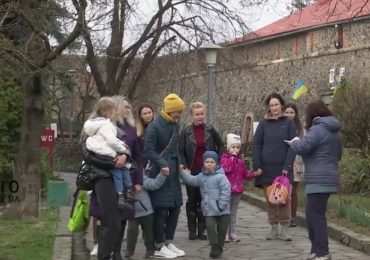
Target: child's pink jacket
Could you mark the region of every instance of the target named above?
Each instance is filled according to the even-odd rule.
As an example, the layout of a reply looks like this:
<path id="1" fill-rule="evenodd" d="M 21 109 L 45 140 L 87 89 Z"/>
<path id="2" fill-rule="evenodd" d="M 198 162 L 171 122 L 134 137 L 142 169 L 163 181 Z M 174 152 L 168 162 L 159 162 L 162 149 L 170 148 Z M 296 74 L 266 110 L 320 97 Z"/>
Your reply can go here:
<path id="1" fill-rule="evenodd" d="M 234 193 L 240 193 L 244 192 L 244 180 L 247 179 L 252 179 L 256 177 L 253 171 L 247 170 L 244 161 L 239 155 L 232 155 L 228 153 L 223 153 L 221 157 L 220 163 L 225 172 L 226 175 L 231 185 L 231 192 Z"/>

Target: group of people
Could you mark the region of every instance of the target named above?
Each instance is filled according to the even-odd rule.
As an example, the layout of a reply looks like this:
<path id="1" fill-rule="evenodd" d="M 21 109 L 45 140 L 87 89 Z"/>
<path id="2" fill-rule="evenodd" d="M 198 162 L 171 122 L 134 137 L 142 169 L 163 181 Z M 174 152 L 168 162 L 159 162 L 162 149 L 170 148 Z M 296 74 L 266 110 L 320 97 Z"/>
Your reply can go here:
<path id="1" fill-rule="evenodd" d="M 302 179 L 303 171 L 306 185 L 305 190 L 308 199 L 306 211 L 309 236 L 312 245 L 311 254 L 307 259 L 331 259 L 329 253 L 325 213 L 327 201 L 330 194 L 335 192 L 338 179 L 338 164 L 341 154 L 341 147 L 340 125 L 325 104 L 319 101 L 310 104 L 306 109 L 305 133 L 295 104 L 291 103 L 286 105 L 282 97 L 274 92 L 266 100 L 267 109 L 266 118 L 259 123 L 253 141 L 253 170 L 247 167 L 241 154 L 241 140 L 239 135 L 231 133 L 226 136 L 226 150 L 223 140 L 213 126 L 205 122 L 206 108 L 202 102 L 195 102 L 190 105 L 191 123 L 180 130 L 177 122 L 186 107 L 185 103 L 177 94 L 169 94 L 164 98 L 162 110 L 154 118 L 154 110 L 149 104 L 138 107 L 136 120 L 134 120 L 129 101 L 123 96 L 104 97 L 99 100 L 94 111 L 85 123 L 81 143 L 85 162 L 93 166 L 95 170 L 95 184 L 91 197 L 90 214 L 93 218 L 94 246 L 91 254 L 97 254 L 98 259 L 122 259 L 121 248 L 126 222 L 128 223 L 125 257 L 130 258 L 134 255 L 139 229 L 141 225 L 146 251 L 146 257 L 174 258 L 183 256 L 187 253 L 175 245 L 174 238 L 181 207 L 183 203 L 180 178 L 185 184 L 187 193 L 186 212 L 188 222 L 189 240 L 209 240 L 211 246 L 210 258 L 218 258 L 222 255 L 225 242 L 236 242 L 241 241 L 236 229 L 237 211 L 246 180 L 255 179 L 255 185 L 264 189 L 267 198 L 266 189 L 278 175 L 287 176 L 293 187 L 288 191 L 291 197 L 286 204 L 278 206 L 268 203 L 267 212 L 271 230 L 266 239 L 282 239 L 288 241 L 292 240 L 288 233 L 288 226 L 294 227 L 297 204 L 298 184 Z"/>

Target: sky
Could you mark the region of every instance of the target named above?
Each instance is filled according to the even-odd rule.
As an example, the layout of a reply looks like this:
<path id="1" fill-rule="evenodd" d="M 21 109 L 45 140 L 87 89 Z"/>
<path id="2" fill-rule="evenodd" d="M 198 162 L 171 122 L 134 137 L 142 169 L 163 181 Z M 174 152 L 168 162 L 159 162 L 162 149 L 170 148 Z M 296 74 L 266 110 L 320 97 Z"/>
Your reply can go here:
<path id="1" fill-rule="evenodd" d="M 270 1 L 270 4 L 265 5 L 265 6 L 252 9 L 254 16 L 251 20 L 250 18 L 250 22 L 248 25 L 252 28 L 250 29 L 256 30 L 276 21 L 290 14 L 289 10 L 287 9 L 287 5 L 292 2 L 290 1 L 292 0 L 279 0 L 275 1 Z"/>

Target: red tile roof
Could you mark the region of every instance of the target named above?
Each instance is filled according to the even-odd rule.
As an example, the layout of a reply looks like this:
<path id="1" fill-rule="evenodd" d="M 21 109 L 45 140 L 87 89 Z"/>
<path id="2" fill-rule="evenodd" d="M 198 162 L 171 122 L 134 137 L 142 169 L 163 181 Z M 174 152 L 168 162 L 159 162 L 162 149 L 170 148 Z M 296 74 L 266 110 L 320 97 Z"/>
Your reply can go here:
<path id="1" fill-rule="evenodd" d="M 351 19 L 365 16 L 369 16 L 370 20 L 370 0 L 318 0 L 313 4 L 308 6 L 292 14 L 266 26 L 254 32 L 248 34 L 236 40 L 234 43 L 246 42 L 269 37 L 278 36 L 285 33 L 304 30 L 309 28 L 342 21 L 351 20 Z"/>

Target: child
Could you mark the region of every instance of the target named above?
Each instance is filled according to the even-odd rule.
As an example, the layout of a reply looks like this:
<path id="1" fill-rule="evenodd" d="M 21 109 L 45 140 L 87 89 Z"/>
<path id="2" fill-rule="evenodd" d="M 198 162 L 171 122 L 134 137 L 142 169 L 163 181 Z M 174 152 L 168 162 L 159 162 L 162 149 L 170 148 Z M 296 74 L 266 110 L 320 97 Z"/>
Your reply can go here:
<path id="1" fill-rule="evenodd" d="M 99 100 L 91 117 L 84 123 L 84 131 L 89 136 L 86 141 L 86 146 L 88 150 L 102 156 L 110 156 L 114 159 L 118 154 L 116 153 L 130 155 L 130 152 L 127 146 L 124 142 L 117 138 L 117 128 L 112 122 L 116 122 L 116 109 L 114 103 L 108 98 L 104 97 Z M 132 184 L 129 169 L 132 164 L 126 163 L 125 168 L 120 169 L 118 168 L 111 170 L 115 187 L 119 197 L 118 200 L 118 204 L 119 208 L 132 209 L 133 207 L 128 203 L 133 201 Z M 125 188 L 126 194 L 123 194 Z"/>
<path id="2" fill-rule="evenodd" d="M 137 241 L 138 233 L 139 229 L 139 225 L 142 227 L 146 249 L 146 258 L 154 258 L 155 248 L 153 229 L 153 210 L 149 195 L 147 191 L 150 190 L 156 190 L 160 188 L 164 183 L 168 174 L 161 173 L 157 175 L 155 179 L 149 178 L 144 173 L 143 189 L 139 192 L 135 194 L 136 201 L 135 206 L 135 218 L 128 221 L 127 240 L 126 258 L 131 258 L 134 254 L 135 249 Z"/>
<path id="3" fill-rule="evenodd" d="M 184 182 L 188 185 L 196 187 L 200 187 L 200 189 L 202 200 L 201 204 L 204 215 L 206 219 L 206 229 L 211 246 L 210 257 L 213 258 L 219 258 L 223 251 L 223 247 L 229 222 L 230 206 L 230 184 L 224 173 L 224 171 L 218 164 L 218 156 L 216 152 L 210 151 L 206 151 L 203 155 L 203 170 L 197 175 L 190 175 L 188 170 L 184 170 L 180 175 Z"/>
<path id="4" fill-rule="evenodd" d="M 293 165 L 294 182 L 293 185 L 291 197 L 291 214 L 290 227 L 297 227 L 296 220 L 295 220 L 298 207 L 298 197 L 299 183 L 302 182 L 302 178 L 304 170 L 304 166 L 303 161 L 301 156 L 297 155 Z M 304 129 L 301 121 L 299 117 L 299 114 L 297 106 L 295 103 L 287 103 L 284 108 L 284 115 L 293 120 L 294 120 L 297 130 L 297 136 L 303 139 L 304 133 Z"/>
<path id="5" fill-rule="evenodd" d="M 231 186 L 230 213 L 230 219 L 228 237 L 226 238 L 226 242 L 232 241 L 233 242 L 239 242 L 240 238 L 236 234 L 236 215 L 238 207 L 242 194 L 244 191 L 244 179 L 252 179 L 256 177 L 255 173 L 247 169 L 246 168 L 243 158 L 239 155 L 241 144 L 240 136 L 231 133 L 227 135 L 227 151 L 222 154 L 220 163 L 222 168 L 223 168 Z"/>

